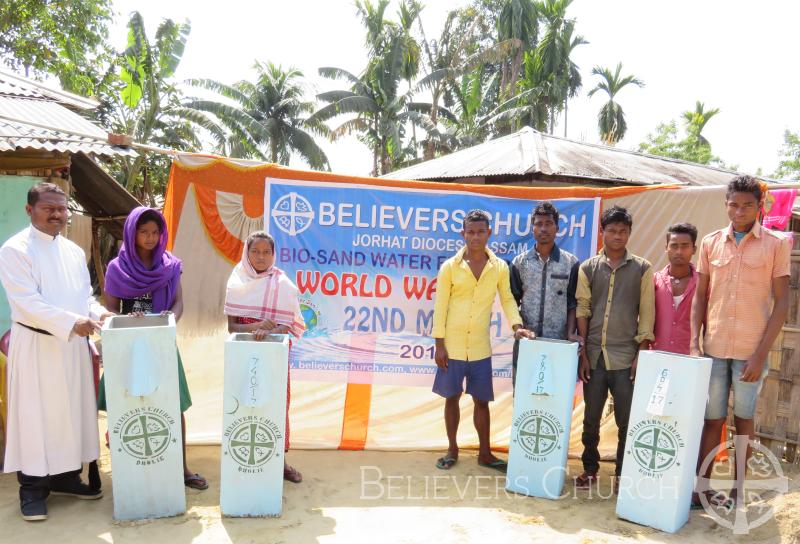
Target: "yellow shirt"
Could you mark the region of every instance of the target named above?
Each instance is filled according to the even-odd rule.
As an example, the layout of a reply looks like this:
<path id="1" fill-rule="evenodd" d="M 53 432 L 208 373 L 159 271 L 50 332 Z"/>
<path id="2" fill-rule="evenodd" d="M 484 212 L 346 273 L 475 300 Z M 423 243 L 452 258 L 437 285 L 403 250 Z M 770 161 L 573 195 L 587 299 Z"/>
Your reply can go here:
<path id="1" fill-rule="evenodd" d="M 462 248 L 456 255 L 443 263 L 437 277 L 437 288 L 434 311 L 432 334 L 433 338 L 443 338 L 450 359 L 466 361 L 477 361 L 491 356 L 491 345 L 489 331 L 493 303 L 498 292 L 503 310 L 511 325 L 521 325 L 522 321 L 510 288 L 510 278 L 508 265 L 487 248 L 488 261 L 481 274 L 480 279 L 476 279 L 464 257 L 467 248 Z"/>

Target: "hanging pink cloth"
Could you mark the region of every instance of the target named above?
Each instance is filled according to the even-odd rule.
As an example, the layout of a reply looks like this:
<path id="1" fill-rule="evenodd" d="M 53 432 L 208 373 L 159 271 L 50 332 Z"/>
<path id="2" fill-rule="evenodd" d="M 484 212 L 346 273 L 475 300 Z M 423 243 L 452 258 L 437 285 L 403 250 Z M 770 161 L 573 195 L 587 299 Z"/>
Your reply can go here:
<path id="1" fill-rule="evenodd" d="M 765 227 L 774 230 L 784 231 L 792 214 L 793 207 L 798 190 L 796 189 L 781 189 L 779 190 L 770 190 L 767 196 L 762 224 Z"/>

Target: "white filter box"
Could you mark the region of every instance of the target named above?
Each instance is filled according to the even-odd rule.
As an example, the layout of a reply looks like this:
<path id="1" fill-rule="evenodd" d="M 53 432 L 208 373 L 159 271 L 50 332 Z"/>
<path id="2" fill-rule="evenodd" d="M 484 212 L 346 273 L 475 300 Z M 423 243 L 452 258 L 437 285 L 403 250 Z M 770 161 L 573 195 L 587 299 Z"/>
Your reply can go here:
<path id="1" fill-rule="evenodd" d="M 271 335 L 257 342 L 252 334 L 234 333 L 226 340 L 225 349 L 223 424 L 221 462 L 220 504 L 223 515 L 237 517 L 280 516 L 282 509 L 283 477 L 289 346 L 288 335 Z"/>
<path id="2" fill-rule="evenodd" d="M 114 508 L 114 518 L 120 520 L 131 520 L 172 516 L 183 513 L 186 509 L 183 474 L 182 444 L 176 337 L 174 316 L 170 315 L 148 315 L 144 317 L 116 316 L 106 320 L 101 332 L 110 447 L 111 453 Z"/>
<path id="3" fill-rule="evenodd" d="M 616 509 L 618 517 L 671 533 L 678 531 L 688 520 L 709 385 L 712 360 L 659 351 L 640 351 Z"/>
<path id="4" fill-rule="evenodd" d="M 545 339 L 520 340 L 506 486 L 509 491 L 543 498 L 556 499 L 561 495 L 567 471 L 566 467 L 578 363 L 578 343 Z"/>

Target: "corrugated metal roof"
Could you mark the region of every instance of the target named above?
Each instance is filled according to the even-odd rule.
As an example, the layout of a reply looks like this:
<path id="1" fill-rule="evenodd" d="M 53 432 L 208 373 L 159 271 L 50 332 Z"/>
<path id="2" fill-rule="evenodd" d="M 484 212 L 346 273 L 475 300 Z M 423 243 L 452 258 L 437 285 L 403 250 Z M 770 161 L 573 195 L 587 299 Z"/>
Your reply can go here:
<path id="1" fill-rule="evenodd" d="M 0 96 L 0 151 L 11 151 L 23 148 L 75 153 L 83 151 L 88 154 L 115 156 L 136 156 L 136 152 L 131 149 L 108 145 L 106 132 L 85 118 L 53 101 L 35 98 Z M 52 130 L 41 126 L 53 127 L 60 130 Z"/>
<path id="2" fill-rule="evenodd" d="M 71 175 L 76 199 L 83 208 L 91 215 L 96 218 L 105 219 L 104 224 L 109 233 L 118 239 L 122 239 L 124 219 L 130 212 L 134 208 L 141 205 L 137 199 L 107 173 L 91 158 L 82 152 L 71 155 Z"/>
<path id="3" fill-rule="evenodd" d="M 78 109 L 89 110 L 95 109 L 99 105 L 96 100 L 80 96 L 60 89 L 54 88 L 42 83 L 4 70 L 0 70 L 0 95 L 33 98 L 41 98 L 57 102 L 60 104 Z"/>
<path id="4" fill-rule="evenodd" d="M 736 172 L 680 160 L 654 156 L 627 150 L 575 141 L 541 133 L 528 126 L 516 133 L 495 139 L 476 146 L 383 175 L 387 178 L 414 180 L 435 180 L 514 175 L 529 177 L 539 174 L 567 178 L 580 178 L 601 182 L 643 185 L 667 184 L 718 185 L 727 183 Z"/>
<path id="5" fill-rule="evenodd" d="M 26 88 L 16 85 L 12 81 L 4 80 L 0 74 L 0 95 L 7 96 L 12 96 L 32 98 L 38 98 L 42 99 L 46 97 L 33 89 Z"/>

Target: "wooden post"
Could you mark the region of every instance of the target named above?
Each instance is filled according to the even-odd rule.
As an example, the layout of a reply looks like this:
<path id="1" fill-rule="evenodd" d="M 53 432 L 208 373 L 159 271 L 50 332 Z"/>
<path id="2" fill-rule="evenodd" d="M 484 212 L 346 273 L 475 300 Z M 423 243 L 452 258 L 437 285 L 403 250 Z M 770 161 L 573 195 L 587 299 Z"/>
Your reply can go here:
<path id="1" fill-rule="evenodd" d="M 100 290 L 100 295 L 102 296 L 104 289 L 104 272 L 100 252 L 100 248 L 98 226 L 98 222 L 93 219 L 92 222 L 92 256 L 93 262 L 97 276 Z"/>

